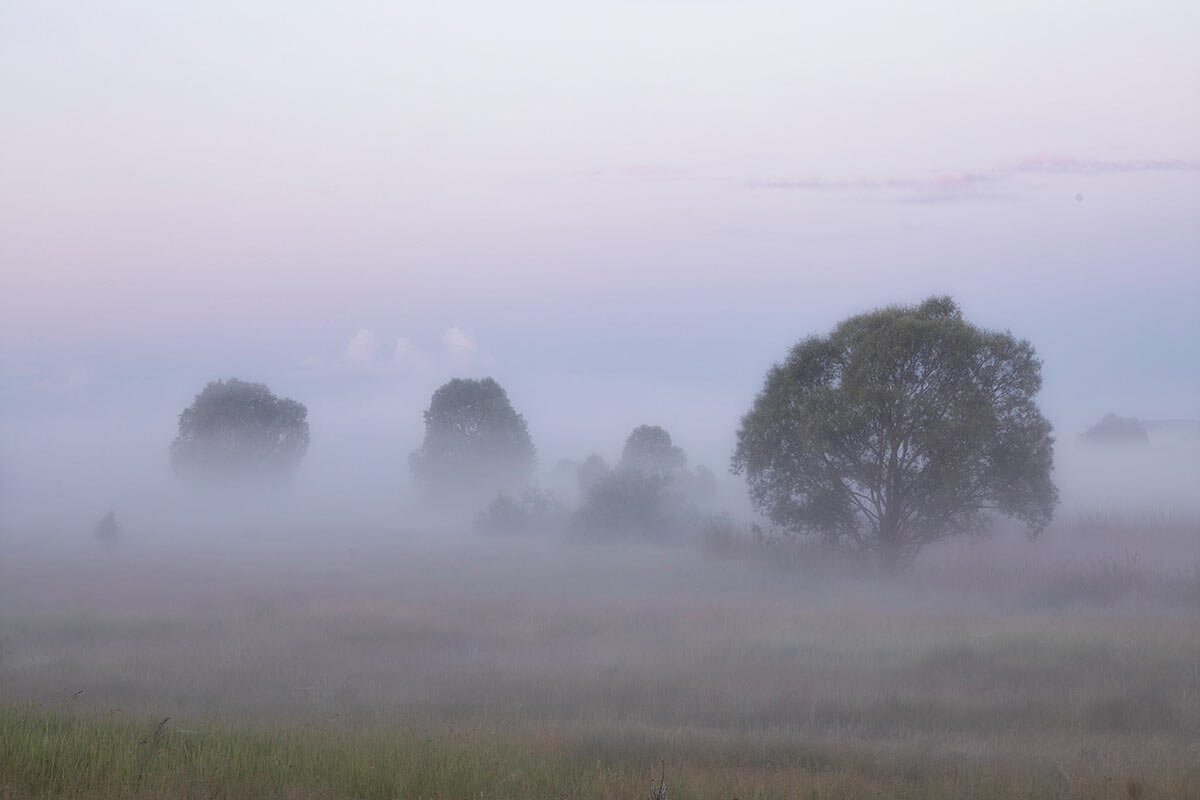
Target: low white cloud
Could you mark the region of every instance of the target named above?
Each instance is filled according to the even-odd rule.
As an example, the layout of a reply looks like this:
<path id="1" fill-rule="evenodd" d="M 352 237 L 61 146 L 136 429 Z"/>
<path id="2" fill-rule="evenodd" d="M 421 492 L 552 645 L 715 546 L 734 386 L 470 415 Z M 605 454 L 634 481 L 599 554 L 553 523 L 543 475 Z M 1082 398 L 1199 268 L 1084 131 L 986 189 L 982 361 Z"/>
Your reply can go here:
<path id="1" fill-rule="evenodd" d="M 425 349 L 412 339 L 400 335 L 393 340 L 387 333 L 382 336 L 367 328 L 359 328 L 346 342 L 340 360 L 311 356 L 297 361 L 299 367 L 314 369 L 332 367 L 338 364 L 351 367 L 356 371 L 382 376 L 397 375 L 437 374 L 441 371 L 461 368 L 467 363 L 481 357 L 477 342 L 469 330 L 458 326 L 452 326 L 441 332 L 441 349 Z"/>
<path id="2" fill-rule="evenodd" d="M 362 364 L 370 363 L 376 358 L 379 348 L 379 343 L 375 334 L 368 329 L 361 328 L 351 338 L 345 350 L 345 357 L 350 361 Z"/>
<path id="3" fill-rule="evenodd" d="M 477 346 L 472 336 L 457 325 L 447 329 L 442 335 L 442 341 L 448 353 L 455 356 L 469 355 L 477 350 Z"/>

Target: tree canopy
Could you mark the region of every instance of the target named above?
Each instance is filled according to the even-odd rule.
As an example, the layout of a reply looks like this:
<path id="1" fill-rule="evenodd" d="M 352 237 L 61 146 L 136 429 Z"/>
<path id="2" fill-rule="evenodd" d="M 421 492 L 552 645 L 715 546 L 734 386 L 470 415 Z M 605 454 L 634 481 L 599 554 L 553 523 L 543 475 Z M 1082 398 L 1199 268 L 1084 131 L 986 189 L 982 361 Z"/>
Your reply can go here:
<path id="1" fill-rule="evenodd" d="M 211 381 L 179 416 L 177 436 L 170 446 L 171 462 L 177 474 L 219 479 L 290 474 L 303 458 L 311 441 L 306 407 L 295 400 L 277 397 L 263 384 L 232 379 Z"/>
<path id="2" fill-rule="evenodd" d="M 684 451 L 674 444 L 668 431 L 658 425 L 640 425 L 633 430 L 626 439 L 620 459 L 615 469 L 610 469 L 600 456 L 592 454 L 578 470 L 581 503 L 573 519 L 574 529 L 583 536 L 612 540 L 625 539 L 663 541 L 679 537 L 698 516 L 700 507 L 709 505 L 715 492 L 715 477 L 710 470 L 700 466 L 693 472 L 686 469 L 687 457 Z"/>
<path id="3" fill-rule="evenodd" d="M 410 467 L 415 479 L 433 495 L 443 497 L 468 493 L 491 497 L 497 490 L 523 487 L 530 476 L 536 461 L 536 452 L 523 417 L 514 410 L 504 389 L 491 377 L 480 380 L 455 378 L 436 390 L 424 415 L 425 433 L 422 446 L 410 455 Z"/>
<path id="4" fill-rule="evenodd" d="M 688 458 L 681 448 L 674 446 L 669 432 L 657 425 L 640 425 L 629 434 L 624 445 L 621 457 L 620 467 L 638 469 L 643 471 L 669 475 L 685 467 Z"/>
<path id="5" fill-rule="evenodd" d="M 984 330 L 965 322 L 957 305 L 949 297 L 933 297 L 916 306 L 893 306 L 845 319 L 827 336 L 811 336 L 795 345 L 784 362 L 773 367 L 738 432 L 731 468 L 746 477 L 755 506 L 784 528 L 877 555 L 889 571 L 907 565 L 925 545 L 957 534 L 982 531 L 995 513 L 1021 520 L 1034 536 L 1050 522 L 1059 497 L 1051 479 L 1053 448 L 1052 429 L 1033 399 L 1041 387 L 1041 365 L 1029 341 L 1015 339 L 1010 333 Z"/>
<path id="6" fill-rule="evenodd" d="M 1145 445 L 1149 444 L 1149 435 L 1145 424 L 1139 419 L 1121 417 L 1112 413 L 1107 413 L 1100 422 L 1088 428 L 1082 437 L 1085 442 L 1103 444 L 1122 444 Z"/>
<path id="7" fill-rule="evenodd" d="M 667 538 L 676 522 L 679 503 L 672 491 L 671 478 L 659 472 L 648 472 L 634 468 L 622 467 L 601 476 L 588 490 L 574 516 L 574 525 L 577 531 L 586 537 L 610 540 L 628 539 L 639 540 L 661 540 Z"/>
<path id="8" fill-rule="evenodd" d="M 109 510 L 97 523 L 94 527 L 93 531 L 95 538 L 107 545 L 111 545 L 117 542 L 120 537 L 121 530 L 114 511 Z"/>
<path id="9" fill-rule="evenodd" d="M 596 453 L 591 453 L 579 466 L 577 472 L 577 487 L 579 494 L 585 496 L 611 472 L 611 468 L 602 456 Z"/>

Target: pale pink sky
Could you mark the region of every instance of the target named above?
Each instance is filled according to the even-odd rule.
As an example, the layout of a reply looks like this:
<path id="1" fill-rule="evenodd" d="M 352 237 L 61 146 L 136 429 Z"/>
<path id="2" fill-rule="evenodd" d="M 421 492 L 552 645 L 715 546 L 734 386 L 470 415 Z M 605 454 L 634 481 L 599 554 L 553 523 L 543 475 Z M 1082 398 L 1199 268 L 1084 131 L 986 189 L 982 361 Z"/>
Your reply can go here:
<path id="1" fill-rule="evenodd" d="M 1046 360 L 1046 409 L 1066 431 L 1103 412 L 1200 418 L 1200 6 L 1193 2 L 973 3 L 617 2 L 396 3 L 214 2 L 185 5 L 138 0 L 91 5 L 11 0 L 0 6 L 0 370 L 4 388 L 0 444 L 22 452 L 103 393 L 115 420 L 167 408 L 146 438 L 148 452 L 203 382 L 227 374 L 263 379 L 329 410 L 327 430 L 340 430 L 335 408 L 375 408 L 407 446 L 419 433 L 419 409 L 436 383 L 451 374 L 495 373 L 524 404 L 547 460 L 601 446 L 629 425 L 674 416 L 678 437 L 721 469 L 734 425 L 769 365 L 796 339 L 870 306 L 952 292 L 973 320 L 1030 337 Z M 571 403 L 608 419 L 595 434 L 553 411 Z"/>

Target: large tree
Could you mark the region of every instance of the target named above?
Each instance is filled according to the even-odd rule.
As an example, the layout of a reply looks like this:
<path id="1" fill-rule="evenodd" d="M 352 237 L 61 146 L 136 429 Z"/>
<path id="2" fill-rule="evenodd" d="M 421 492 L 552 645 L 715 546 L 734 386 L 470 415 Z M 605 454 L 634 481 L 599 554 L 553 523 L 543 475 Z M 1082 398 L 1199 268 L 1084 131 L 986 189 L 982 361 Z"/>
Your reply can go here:
<path id="1" fill-rule="evenodd" d="M 933 297 L 917 306 L 890 306 L 844 320 L 827 336 L 812 336 L 795 345 L 785 361 L 771 369 L 750 411 L 743 417 L 732 462 L 733 473 L 746 475 L 754 505 L 786 530 L 822 536 L 829 542 L 876 554 L 889 571 L 906 566 L 924 545 L 958 534 L 982 531 L 995 513 L 1021 520 L 1034 536 L 1051 521 L 1059 495 L 1051 480 L 1053 445 L 1050 426 L 1033 399 L 1041 387 L 1041 365 L 1031 344 L 1006 332 L 983 330 L 965 321 L 957 305 L 949 297 Z"/>
<path id="2" fill-rule="evenodd" d="M 455 378 L 434 391 L 428 410 L 424 412 L 425 434 L 422 446 L 410 456 L 410 467 L 415 479 L 435 498 L 460 497 L 466 495 L 491 496 L 498 490 L 514 490 L 526 484 L 535 465 L 535 449 L 523 417 L 514 410 L 503 388 L 491 377 L 480 380 Z"/>
<path id="3" fill-rule="evenodd" d="M 177 436 L 170 446 L 171 463 L 178 474 L 211 479 L 241 479 L 254 476 L 276 476 L 288 474 L 299 464 L 309 446 L 310 436 L 306 407 L 295 400 L 277 397 L 263 384 L 246 382 L 234 378 L 227 381 L 218 380 L 208 383 L 190 405 L 179 415 Z"/>

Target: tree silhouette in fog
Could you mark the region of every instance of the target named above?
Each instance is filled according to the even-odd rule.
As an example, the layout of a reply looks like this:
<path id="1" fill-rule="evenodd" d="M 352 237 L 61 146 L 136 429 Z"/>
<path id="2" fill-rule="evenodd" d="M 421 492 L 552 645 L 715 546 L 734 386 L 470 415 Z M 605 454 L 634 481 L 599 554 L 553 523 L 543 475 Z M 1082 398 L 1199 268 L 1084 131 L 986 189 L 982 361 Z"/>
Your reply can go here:
<path id="1" fill-rule="evenodd" d="M 107 545 L 114 545 L 120 537 L 121 530 L 114 511 L 110 510 L 96 523 L 93 529 L 93 533 L 95 538 Z"/>
<path id="2" fill-rule="evenodd" d="M 769 370 L 763 388 L 740 425 L 732 470 L 746 476 L 755 506 L 784 528 L 877 555 L 886 569 L 895 570 L 908 564 L 926 544 L 959 534 L 982 531 L 994 513 L 1024 521 L 1033 536 L 1052 520 L 1059 495 L 1051 480 L 1053 445 L 1050 426 L 1033 399 L 1041 385 L 1041 364 L 1028 340 L 1016 340 L 1010 333 L 983 330 L 964 321 L 956 304 L 948 297 L 933 297 L 917 306 L 892 306 L 846 319 L 826 337 L 812 336 L 795 345 L 784 362 Z"/>
<path id="3" fill-rule="evenodd" d="M 648 472 L 632 467 L 622 467 L 605 474 L 590 488 L 574 515 L 573 522 L 576 532 L 588 538 L 610 540 L 663 540 L 674 537 L 679 519 L 680 504 L 669 476 L 656 472 Z"/>
<path id="4" fill-rule="evenodd" d="M 643 424 L 637 427 L 627 436 L 617 468 L 610 470 L 599 456 L 592 455 L 579 470 L 581 501 L 572 521 L 576 532 L 591 538 L 657 540 L 677 538 L 693 519 L 699 501 L 706 502 L 710 497 L 708 481 L 715 481 L 711 472 L 700 466 L 694 474 L 686 469 L 687 457 L 684 451 L 674 444 L 668 431 L 660 426 Z"/>
<path id="5" fill-rule="evenodd" d="M 481 380 L 455 378 L 436 390 L 424 415 L 425 433 L 422 446 L 410 455 L 410 467 L 415 480 L 423 487 L 431 498 L 444 500 L 467 495 L 478 497 L 491 496 L 498 490 L 518 488 L 526 484 L 535 466 L 535 449 L 522 416 L 514 410 L 504 389 L 493 379 L 489 377 Z"/>
<path id="6" fill-rule="evenodd" d="M 592 453 L 579 465 L 577 473 L 577 487 L 580 495 L 585 496 L 611 472 L 611 468 L 602 456 L 596 453 Z"/>
<path id="7" fill-rule="evenodd" d="M 620 463 L 621 467 L 637 469 L 647 472 L 669 475 L 683 469 L 687 461 L 687 456 L 681 448 L 674 446 L 669 432 L 657 425 L 640 425 L 631 432 L 624 445 Z"/>
<path id="8" fill-rule="evenodd" d="M 218 480 L 289 475 L 303 459 L 310 442 L 310 433 L 305 406 L 295 400 L 277 397 L 263 384 L 231 379 L 210 382 L 178 417 L 178 435 L 170 446 L 170 458 L 177 475 Z"/>
<path id="9" fill-rule="evenodd" d="M 1149 435 L 1145 424 L 1139 419 L 1121 417 L 1112 413 L 1107 413 L 1100 422 L 1088 428 L 1081 437 L 1084 442 L 1092 444 L 1108 444 L 1145 445 L 1149 444 Z"/>

